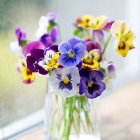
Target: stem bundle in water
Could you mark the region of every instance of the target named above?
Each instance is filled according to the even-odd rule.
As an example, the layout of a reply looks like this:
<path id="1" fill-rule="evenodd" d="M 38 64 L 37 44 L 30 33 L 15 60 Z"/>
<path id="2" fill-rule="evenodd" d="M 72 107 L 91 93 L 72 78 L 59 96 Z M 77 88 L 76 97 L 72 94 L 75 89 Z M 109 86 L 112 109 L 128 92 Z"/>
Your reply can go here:
<path id="1" fill-rule="evenodd" d="M 89 100 L 84 96 L 73 96 L 75 97 L 66 98 L 62 99 L 62 107 L 58 109 L 63 109 L 61 110 L 62 115 L 58 116 L 57 111 L 59 110 L 55 110 L 53 115 L 54 115 L 52 119 L 52 124 L 50 134 L 52 138 L 52 140 L 69 140 L 71 135 L 79 136 L 81 132 L 87 134 L 92 134 L 93 130 L 92 125 L 92 123 L 90 119 L 89 113 L 90 109 L 89 104 Z M 59 102 L 58 98 L 57 101 L 58 102 Z"/>

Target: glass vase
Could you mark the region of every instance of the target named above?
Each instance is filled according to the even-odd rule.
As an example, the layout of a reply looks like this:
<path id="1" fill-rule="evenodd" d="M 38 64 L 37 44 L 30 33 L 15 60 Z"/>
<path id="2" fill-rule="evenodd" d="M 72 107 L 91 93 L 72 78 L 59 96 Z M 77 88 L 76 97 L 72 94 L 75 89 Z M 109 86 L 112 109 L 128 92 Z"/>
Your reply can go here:
<path id="1" fill-rule="evenodd" d="M 99 98 L 93 99 L 88 99 L 87 97 L 83 96 L 75 96 L 68 98 L 64 98 L 55 94 L 52 89 L 51 91 L 48 84 L 47 96 L 46 94 L 45 111 L 45 140 L 94 140 L 101 140 L 99 131 L 98 120 L 98 115 L 97 110 L 98 102 Z"/>

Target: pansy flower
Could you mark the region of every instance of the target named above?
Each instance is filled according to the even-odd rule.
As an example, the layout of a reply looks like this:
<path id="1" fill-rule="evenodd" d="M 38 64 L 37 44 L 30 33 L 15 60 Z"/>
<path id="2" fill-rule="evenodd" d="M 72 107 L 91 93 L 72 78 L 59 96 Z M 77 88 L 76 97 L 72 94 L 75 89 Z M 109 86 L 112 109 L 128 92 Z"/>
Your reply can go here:
<path id="1" fill-rule="evenodd" d="M 103 82 L 104 76 L 102 72 L 96 70 L 90 71 L 92 72 L 88 71 L 85 70 L 85 73 L 89 73 L 89 75 L 87 76 L 83 75 L 83 74 L 82 72 L 79 88 L 79 92 L 82 96 L 83 94 L 87 97 L 91 99 L 100 96 L 105 89 L 105 83 Z"/>
<path id="2" fill-rule="evenodd" d="M 17 28 L 15 32 L 18 40 L 19 45 L 23 47 L 23 45 L 25 45 L 27 41 L 26 40 L 26 34 L 21 28 Z"/>
<path id="3" fill-rule="evenodd" d="M 76 39 L 78 38 L 73 38 L 69 40 L 70 41 L 60 43 L 58 49 L 61 55 L 60 56 L 58 60 L 58 61 L 62 66 L 66 66 L 69 67 L 78 65 L 81 61 L 81 58 L 85 55 L 86 49 L 86 47 L 83 41 L 84 40 Z"/>
<path id="4" fill-rule="evenodd" d="M 41 67 L 38 65 L 37 61 L 43 58 L 44 57 L 44 53 L 45 47 L 41 42 L 37 41 L 35 41 L 28 43 L 23 49 L 23 53 L 26 58 L 27 63 L 27 67 L 30 71 L 35 72 L 39 72 L 41 74 L 47 74 L 47 71 L 46 71 Z"/>
<path id="5" fill-rule="evenodd" d="M 21 73 L 23 80 L 24 83 L 28 84 L 32 83 L 35 79 L 35 74 L 29 70 L 26 66 L 26 64 L 24 60 L 22 59 L 21 58 L 18 62 L 17 67 L 18 71 Z"/>
<path id="6" fill-rule="evenodd" d="M 87 54 L 83 57 L 83 61 L 82 64 L 83 68 L 90 69 L 88 70 L 97 69 L 99 68 L 99 66 L 100 54 L 98 49 L 93 49 L 95 50 L 90 50 L 92 51 L 85 53 Z"/>
<path id="7" fill-rule="evenodd" d="M 79 71 L 77 67 L 68 67 L 66 68 L 61 68 L 60 70 L 60 68 L 53 70 L 51 75 L 50 76 L 49 80 L 50 86 L 49 86 L 51 91 L 53 92 L 51 93 L 54 93 L 58 95 L 61 95 L 63 97 L 70 97 L 76 95 L 78 92 L 78 85 L 80 82 L 80 78 Z"/>
<path id="8" fill-rule="evenodd" d="M 85 42 L 87 51 L 85 56 L 84 56 L 82 60 L 83 60 L 82 65 L 83 67 L 90 70 L 94 69 L 98 69 L 100 65 L 99 66 L 99 62 L 100 62 L 102 58 L 101 51 L 101 46 L 96 42 L 89 40 L 88 40 Z"/>
<path id="9" fill-rule="evenodd" d="M 112 90 L 114 82 L 114 81 L 116 78 L 116 70 L 115 66 L 113 62 L 109 62 L 108 64 L 107 62 L 106 71 L 106 75 L 105 79 L 106 85 L 107 90 Z"/>
<path id="10" fill-rule="evenodd" d="M 40 40 L 45 46 L 47 48 L 51 45 L 57 41 L 58 36 L 58 32 L 56 28 L 54 28 L 49 32 L 51 33 L 43 34 L 40 39 Z"/>
<path id="11" fill-rule="evenodd" d="M 44 57 L 41 59 L 37 61 L 38 65 L 42 67 L 44 70 L 49 71 L 50 71 L 59 67 L 61 65 L 58 63 L 58 59 L 60 55 L 58 51 L 58 46 L 57 45 L 53 45 L 51 46 L 47 49 L 44 51 Z"/>
<path id="12" fill-rule="evenodd" d="M 47 16 L 41 16 L 40 20 L 39 21 L 39 27 L 36 33 L 36 36 L 39 38 L 43 35 L 47 33 L 55 26 L 57 18 L 57 14 L 56 14 L 52 12 L 50 13 L 48 13 Z"/>
<path id="13" fill-rule="evenodd" d="M 9 45 L 11 51 L 18 55 L 22 57 L 23 56 L 22 51 L 22 49 L 26 44 L 27 43 L 26 34 L 21 28 L 17 28 L 15 31 L 16 36 L 17 40 L 18 41 L 12 42 L 10 43 L 10 47 Z"/>
<path id="14" fill-rule="evenodd" d="M 98 30 L 103 29 L 107 23 L 108 19 L 106 16 L 102 16 L 96 17 L 95 18 L 89 15 L 84 15 L 86 16 L 81 16 L 83 17 L 79 18 L 80 19 L 76 21 L 79 21 L 77 22 L 77 26 L 80 27 L 87 29 L 91 29 Z"/>
<path id="15" fill-rule="evenodd" d="M 100 51 L 101 51 L 101 46 L 98 42 L 91 40 L 87 40 L 85 41 L 86 49 L 89 53 L 90 51 L 96 49 Z"/>
<path id="16" fill-rule="evenodd" d="M 134 48 L 133 43 L 133 42 L 135 38 L 134 34 L 131 30 L 129 26 L 123 21 L 115 21 L 112 26 L 111 28 L 111 32 L 112 34 L 116 39 L 115 44 L 115 48 L 118 54 L 119 54 L 124 57 L 126 57 L 129 51 L 130 50 Z"/>

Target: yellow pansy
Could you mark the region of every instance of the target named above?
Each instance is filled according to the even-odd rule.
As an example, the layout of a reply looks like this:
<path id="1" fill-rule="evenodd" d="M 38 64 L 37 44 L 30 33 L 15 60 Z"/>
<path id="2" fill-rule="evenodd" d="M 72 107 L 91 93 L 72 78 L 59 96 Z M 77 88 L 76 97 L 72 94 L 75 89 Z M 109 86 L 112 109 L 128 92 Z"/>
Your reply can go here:
<path id="1" fill-rule="evenodd" d="M 18 69 L 21 74 L 22 74 L 23 82 L 28 84 L 33 82 L 35 78 L 35 74 L 29 70 L 26 66 L 26 64 L 24 60 L 22 59 L 21 58 L 18 62 Z"/>
<path id="2" fill-rule="evenodd" d="M 79 20 L 78 26 L 86 29 L 91 29 L 92 28 L 93 20 L 94 20 L 92 16 L 88 15 L 84 15 L 86 16 L 81 17 L 80 22 Z"/>
<path id="3" fill-rule="evenodd" d="M 99 29 L 103 29 L 106 24 L 108 20 L 109 19 L 105 16 L 99 16 L 95 18 L 94 19 L 94 23 L 93 21 L 92 29 L 99 30 Z"/>
<path id="4" fill-rule="evenodd" d="M 86 16 L 81 17 L 80 21 L 78 22 L 78 26 L 86 29 L 95 29 L 96 30 L 101 29 L 106 25 L 107 21 L 108 18 L 105 16 L 101 16 L 93 18 L 93 17 L 89 15 L 84 15 Z"/>
<path id="5" fill-rule="evenodd" d="M 89 52 L 87 52 L 83 59 L 83 61 L 82 65 L 84 68 L 91 69 L 98 69 L 99 67 L 99 61 L 98 63 L 99 59 L 99 56 L 96 51 L 93 50 L 88 53 Z"/>
<path id="6" fill-rule="evenodd" d="M 116 38 L 115 43 L 115 48 L 118 54 L 119 54 L 124 57 L 126 57 L 129 51 L 130 50 L 134 48 L 133 43 L 133 42 L 135 38 L 134 34 L 131 30 L 130 27 L 125 23 L 127 22 L 121 21 L 116 21 L 112 24 L 111 31 L 112 35 Z"/>

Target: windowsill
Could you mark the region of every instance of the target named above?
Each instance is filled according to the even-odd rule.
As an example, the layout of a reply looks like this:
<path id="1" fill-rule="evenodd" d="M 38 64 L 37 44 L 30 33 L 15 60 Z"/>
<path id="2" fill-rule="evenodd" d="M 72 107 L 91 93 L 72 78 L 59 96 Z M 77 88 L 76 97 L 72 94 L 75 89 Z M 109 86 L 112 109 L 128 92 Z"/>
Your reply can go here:
<path id="1" fill-rule="evenodd" d="M 11 138 L 15 138 L 19 136 L 24 135 L 24 134 L 36 129 L 43 125 L 44 115 L 44 110 L 42 110 L 44 109 L 40 110 L 23 119 L 17 121 L 1 129 L 0 130 L 0 140 L 11 139 Z"/>

